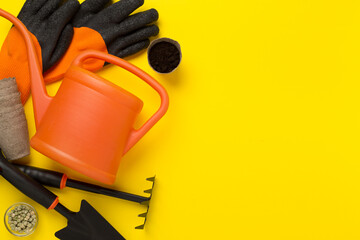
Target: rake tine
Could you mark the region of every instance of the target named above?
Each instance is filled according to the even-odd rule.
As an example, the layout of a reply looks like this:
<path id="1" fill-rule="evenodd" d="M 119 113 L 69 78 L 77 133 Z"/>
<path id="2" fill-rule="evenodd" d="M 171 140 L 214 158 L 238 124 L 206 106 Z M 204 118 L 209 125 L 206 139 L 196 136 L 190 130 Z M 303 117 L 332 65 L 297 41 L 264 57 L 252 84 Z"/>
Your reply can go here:
<path id="1" fill-rule="evenodd" d="M 153 182 L 155 181 L 155 176 L 153 177 L 148 178 L 145 180 Z"/>
<path id="2" fill-rule="evenodd" d="M 152 194 L 153 189 L 147 189 L 149 190 L 144 190 L 144 193 L 147 193 Z"/>
<path id="3" fill-rule="evenodd" d="M 141 224 L 143 225 L 140 225 L 134 228 L 136 229 L 143 230 L 145 226 L 145 224 Z"/>
<path id="4" fill-rule="evenodd" d="M 142 217 L 146 218 L 147 217 L 147 213 L 149 212 L 144 212 L 146 213 L 139 214 L 138 217 Z"/>

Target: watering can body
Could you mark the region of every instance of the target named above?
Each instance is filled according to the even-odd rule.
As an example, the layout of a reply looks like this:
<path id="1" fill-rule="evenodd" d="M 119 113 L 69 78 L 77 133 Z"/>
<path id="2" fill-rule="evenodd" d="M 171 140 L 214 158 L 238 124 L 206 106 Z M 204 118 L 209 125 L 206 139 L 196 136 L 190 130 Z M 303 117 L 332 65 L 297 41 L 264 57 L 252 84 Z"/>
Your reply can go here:
<path id="1" fill-rule="evenodd" d="M 32 87 L 35 117 L 37 128 L 37 132 L 31 140 L 31 145 L 35 150 L 56 161 L 87 176 L 106 184 L 113 184 L 116 179 L 117 171 L 122 157 L 166 112 L 168 105 L 168 98 L 165 90 L 154 80 L 141 70 L 123 60 L 113 56 L 94 51 L 90 51 L 79 56 L 68 70 L 54 99 L 48 96 L 43 85 L 36 87 L 36 82 L 32 81 Z M 131 93 L 93 73 L 81 68 L 81 64 L 88 58 L 100 58 L 123 67 L 141 78 L 154 88 L 161 95 L 162 103 L 158 111 L 137 131 L 133 127 L 136 120 L 143 107 L 143 102 Z"/>

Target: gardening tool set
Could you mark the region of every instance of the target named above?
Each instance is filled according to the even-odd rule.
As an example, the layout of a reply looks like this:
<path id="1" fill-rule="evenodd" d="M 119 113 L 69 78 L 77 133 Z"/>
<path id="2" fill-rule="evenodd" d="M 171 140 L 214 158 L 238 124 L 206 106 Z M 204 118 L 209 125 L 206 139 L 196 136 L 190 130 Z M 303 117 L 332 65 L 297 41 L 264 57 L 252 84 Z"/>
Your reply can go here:
<path id="1" fill-rule="evenodd" d="M 122 59 L 147 48 L 150 43 L 149 38 L 158 34 L 159 29 L 154 23 L 158 18 L 158 12 L 154 9 L 130 15 L 143 4 L 143 0 L 124 0 L 111 4 L 111 0 L 86 0 L 81 4 L 76 0 L 27 0 L 17 18 L 0 8 L 0 15 L 14 23 L 0 51 L 0 79 L 0 174 L 10 183 L 24 194 L 49 210 L 54 209 L 68 220 L 68 226 L 54 234 L 58 239 L 95 240 L 126 239 L 86 201 L 82 199 L 80 211 L 76 213 L 68 209 L 59 202 L 59 198 L 42 185 L 60 189 L 67 187 L 130 201 L 146 206 L 148 211 L 154 185 L 155 177 L 147 178 L 152 184 L 151 188 L 144 191 L 149 196 L 145 197 L 71 179 L 64 173 L 8 162 L 30 155 L 30 146 L 47 157 L 104 184 L 114 184 L 121 158 L 164 116 L 168 108 L 169 100 L 166 90 L 153 78 L 142 70 Z M 113 64 L 135 75 L 152 87 L 160 95 L 161 103 L 159 109 L 139 129 L 134 129 L 134 124 L 143 107 L 143 103 L 138 97 L 101 77 L 94 72 L 108 64 Z M 23 105 L 30 95 L 30 89 L 32 93 L 36 132 L 30 141 Z M 8 220 L 12 230 L 18 230 L 19 234 L 31 231 L 32 216 L 28 210 L 23 215 L 21 224 Z M 62 79 L 62 83 L 55 97 L 49 97 L 45 85 Z M 135 229 L 144 229 L 147 216 L 147 212 L 138 215 L 144 218 L 144 223 Z M 179 46 L 178 53 L 170 53 L 176 57 L 181 55 Z M 14 211 L 21 214 L 21 207 Z"/>
<path id="2" fill-rule="evenodd" d="M 149 197 L 145 197 L 124 192 L 95 185 L 71 179 L 68 178 L 66 174 L 44 169 L 24 165 L 16 164 L 12 164 L 15 166 L 28 176 L 35 180 L 39 183 L 43 185 L 49 186 L 54 188 L 63 189 L 67 187 L 94 193 L 112 197 L 121 199 L 141 204 L 142 205 L 147 206 L 148 210 L 149 210 L 150 201 L 152 196 L 152 192 L 155 182 L 155 177 L 148 178 L 145 180 L 152 182 L 151 188 L 143 192 L 151 195 Z M 136 229 L 143 229 L 146 222 L 147 212 L 138 215 L 145 218 L 144 224 L 136 227 Z"/>

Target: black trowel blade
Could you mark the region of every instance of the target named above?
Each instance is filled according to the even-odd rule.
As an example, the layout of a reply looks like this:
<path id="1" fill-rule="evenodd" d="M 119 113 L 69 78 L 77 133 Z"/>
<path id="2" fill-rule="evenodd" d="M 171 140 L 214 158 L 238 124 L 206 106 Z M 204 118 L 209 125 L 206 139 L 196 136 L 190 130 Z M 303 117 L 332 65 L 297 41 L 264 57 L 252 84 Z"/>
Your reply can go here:
<path id="1" fill-rule="evenodd" d="M 68 226 L 55 234 L 56 237 L 62 240 L 124 240 L 125 238 L 103 217 L 84 199 L 82 202 L 80 211 L 76 215 L 70 219 L 68 219 Z"/>

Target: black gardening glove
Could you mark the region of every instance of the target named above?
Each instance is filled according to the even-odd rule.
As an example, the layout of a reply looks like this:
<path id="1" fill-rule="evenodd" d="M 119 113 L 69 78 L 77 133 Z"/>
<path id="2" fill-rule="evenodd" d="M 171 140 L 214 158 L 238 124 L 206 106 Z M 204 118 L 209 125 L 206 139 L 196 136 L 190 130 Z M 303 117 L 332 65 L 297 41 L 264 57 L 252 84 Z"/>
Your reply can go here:
<path id="1" fill-rule="evenodd" d="M 159 32 L 159 28 L 153 24 L 158 18 L 158 12 L 154 9 L 149 10 L 131 15 L 130 14 L 144 4 L 143 0 L 124 0 L 108 5 L 111 0 L 86 0 L 81 4 L 80 9 L 74 17 L 72 21 L 74 28 L 74 38 L 66 54 L 58 64 L 53 68 L 46 72 L 44 77 L 46 82 L 52 82 L 62 78 L 76 56 L 83 51 L 91 49 L 100 51 L 114 55 L 123 58 L 134 54 L 148 47 L 150 42 L 149 37 L 156 36 Z M 100 69 L 104 66 L 104 61 L 100 60 L 92 60 L 83 65 L 84 68 L 91 71 L 96 71 Z"/>
<path id="2" fill-rule="evenodd" d="M 27 0 L 24 5 L 19 14 L 18 17 L 27 28 L 37 39 L 41 46 L 43 69 L 45 71 L 55 64 L 65 53 L 71 43 L 74 31 L 72 26 L 69 22 L 77 12 L 80 7 L 80 3 L 76 0 L 69 0 L 62 4 L 62 0 Z"/>
<path id="3" fill-rule="evenodd" d="M 122 0 L 109 6 L 106 5 L 112 0 L 87 0 L 81 5 L 80 9 L 72 21 L 73 26 L 78 28 L 83 27 L 88 27 L 100 33 L 106 44 L 109 53 L 116 56 L 123 58 L 136 53 L 147 47 L 150 43 L 149 37 L 155 36 L 159 33 L 159 29 L 155 24 L 148 25 L 158 20 L 158 12 L 154 9 L 152 9 L 129 16 L 134 11 L 143 5 L 144 1 L 142 0 Z"/>

